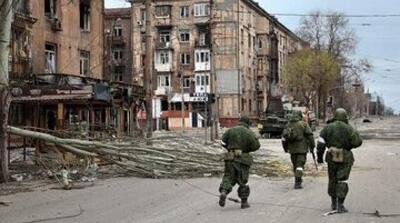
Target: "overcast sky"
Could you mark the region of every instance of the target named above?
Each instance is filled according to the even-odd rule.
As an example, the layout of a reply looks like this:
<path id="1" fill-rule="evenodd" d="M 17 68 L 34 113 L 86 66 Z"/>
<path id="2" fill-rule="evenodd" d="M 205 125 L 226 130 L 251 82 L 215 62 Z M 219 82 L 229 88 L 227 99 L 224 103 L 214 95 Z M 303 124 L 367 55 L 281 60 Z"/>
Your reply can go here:
<path id="1" fill-rule="evenodd" d="M 356 31 L 359 38 L 359 42 L 355 56 L 356 57 L 369 59 L 374 66 L 374 70 L 370 73 L 365 75 L 366 85 L 370 92 L 376 92 L 383 96 L 386 104 L 392 107 L 399 113 L 400 111 L 400 16 L 382 18 L 378 17 L 356 18 L 350 18 L 350 24 Z M 367 15 L 378 14 L 400 14 L 400 0 L 383 0 L 379 1 L 375 0 L 259 0 L 259 4 L 272 14 L 277 13 L 296 13 L 303 14 L 318 10 L 325 12 L 330 11 L 339 11 L 350 15 L 359 14 Z M 297 29 L 299 23 L 300 17 L 294 17 L 276 16 L 280 21 L 289 28 L 293 30 Z M 128 7 L 130 4 L 123 0 L 106 0 L 106 7 Z"/>

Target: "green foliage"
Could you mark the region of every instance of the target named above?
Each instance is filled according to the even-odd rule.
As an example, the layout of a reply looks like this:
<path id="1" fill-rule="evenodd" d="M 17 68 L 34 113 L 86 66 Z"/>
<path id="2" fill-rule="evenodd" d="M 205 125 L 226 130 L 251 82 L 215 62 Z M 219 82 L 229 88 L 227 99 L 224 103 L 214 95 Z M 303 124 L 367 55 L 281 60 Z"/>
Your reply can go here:
<path id="1" fill-rule="evenodd" d="M 296 95 L 297 99 L 302 101 L 309 106 L 312 99 L 316 94 L 327 94 L 328 89 L 333 86 L 335 82 L 340 76 L 340 68 L 338 63 L 331 55 L 324 51 L 315 50 L 308 48 L 300 50 L 290 56 L 288 62 L 285 67 L 282 78 L 285 86 L 292 95 Z"/>

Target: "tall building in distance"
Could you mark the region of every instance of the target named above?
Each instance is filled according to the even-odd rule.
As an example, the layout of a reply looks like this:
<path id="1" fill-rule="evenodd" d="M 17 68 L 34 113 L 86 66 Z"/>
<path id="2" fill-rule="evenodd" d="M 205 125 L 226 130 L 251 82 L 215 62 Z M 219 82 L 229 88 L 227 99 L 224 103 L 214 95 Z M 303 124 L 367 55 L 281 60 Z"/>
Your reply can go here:
<path id="1" fill-rule="evenodd" d="M 114 82 L 120 82 L 132 84 L 132 83 L 139 84 L 139 79 L 133 77 L 132 68 L 132 31 L 131 8 L 114 8 L 112 9 L 105 9 L 104 17 L 105 35 L 105 41 L 104 51 L 105 55 L 104 66 L 105 74 L 109 75 L 105 78 Z"/>
<path id="2" fill-rule="evenodd" d="M 144 67 L 149 65 L 145 63 L 145 29 L 147 16 L 152 16 L 152 29 L 154 60 L 153 85 L 154 91 L 154 106 L 155 118 L 159 120 L 159 127 L 180 128 L 182 125 L 180 120 L 185 116 L 185 128 L 203 127 L 207 124 L 206 119 L 218 119 L 221 126 L 230 126 L 236 123 L 241 115 L 248 115 L 255 121 L 265 109 L 269 98 L 281 96 L 281 87 L 280 76 L 289 54 L 302 46 L 303 42 L 292 32 L 252 0 L 241 0 L 235 1 L 223 0 L 209 1 L 185 0 L 153 1 L 152 8 L 153 14 L 146 15 L 143 1 L 132 0 L 133 50 L 133 71 L 143 78 Z M 204 102 L 211 92 L 216 98 L 214 109 L 208 104 Z"/>

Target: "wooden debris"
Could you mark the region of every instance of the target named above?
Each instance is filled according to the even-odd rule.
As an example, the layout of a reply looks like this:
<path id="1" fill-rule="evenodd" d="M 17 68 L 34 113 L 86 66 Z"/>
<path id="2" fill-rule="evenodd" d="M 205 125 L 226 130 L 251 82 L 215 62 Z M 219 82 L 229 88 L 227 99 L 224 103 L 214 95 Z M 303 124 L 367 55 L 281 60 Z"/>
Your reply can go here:
<path id="1" fill-rule="evenodd" d="M 224 163 L 222 158 L 225 150 L 222 146 L 217 143 L 209 143 L 205 145 L 203 139 L 175 134 L 167 135 L 150 139 L 151 143 L 149 144 L 145 141 L 133 138 L 129 138 L 122 142 L 111 142 L 93 141 L 77 139 L 65 139 L 53 136 L 49 134 L 31 131 L 9 126 L 8 130 L 12 134 L 44 140 L 60 146 L 61 148 L 78 156 L 95 156 L 101 159 L 117 165 L 122 169 L 128 171 L 133 175 L 142 177 L 161 178 L 200 177 L 206 176 L 219 175 L 223 172 Z M 287 175 L 292 169 L 286 164 L 277 160 L 273 160 L 265 154 L 265 151 L 258 151 L 254 156 L 254 164 L 251 169 L 252 173 L 261 176 Z"/>

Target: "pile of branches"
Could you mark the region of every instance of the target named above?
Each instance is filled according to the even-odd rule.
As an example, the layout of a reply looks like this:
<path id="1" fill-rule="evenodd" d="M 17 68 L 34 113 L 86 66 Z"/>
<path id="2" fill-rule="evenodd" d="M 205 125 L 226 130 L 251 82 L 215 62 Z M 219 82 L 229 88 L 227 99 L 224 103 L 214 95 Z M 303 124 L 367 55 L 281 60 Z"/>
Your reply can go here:
<path id="1" fill-rule="evenodd" d="M 222 174 L 224 166 L 223 157 L 225 150 L 219 143 L 215 142 L 204 143 L 204 139 L 181 135 L 177 133 L 160 136 L 145 140 L 128 138 L 123 141 L 99 141 L 61 138 L 45 133 L 38 132 L 12 127 L 8 128 L 9 133 L 26 137 L 42 140 L 47 143 L 51 143 L 64 150 L 80 157 L 91 158 L 97 158 L 110 163 L 115 164 L 135 176 L 157 178 L 203 177 Z M 252 173 L 261 176 L 278 176 L 286 175 L 290 172 L 290 168 L 287 164 L 276 160 L 272 160 L 264 151 L 260 151 L 254 154 L 255 160 L 254 164 L 252 168 Z"/>

